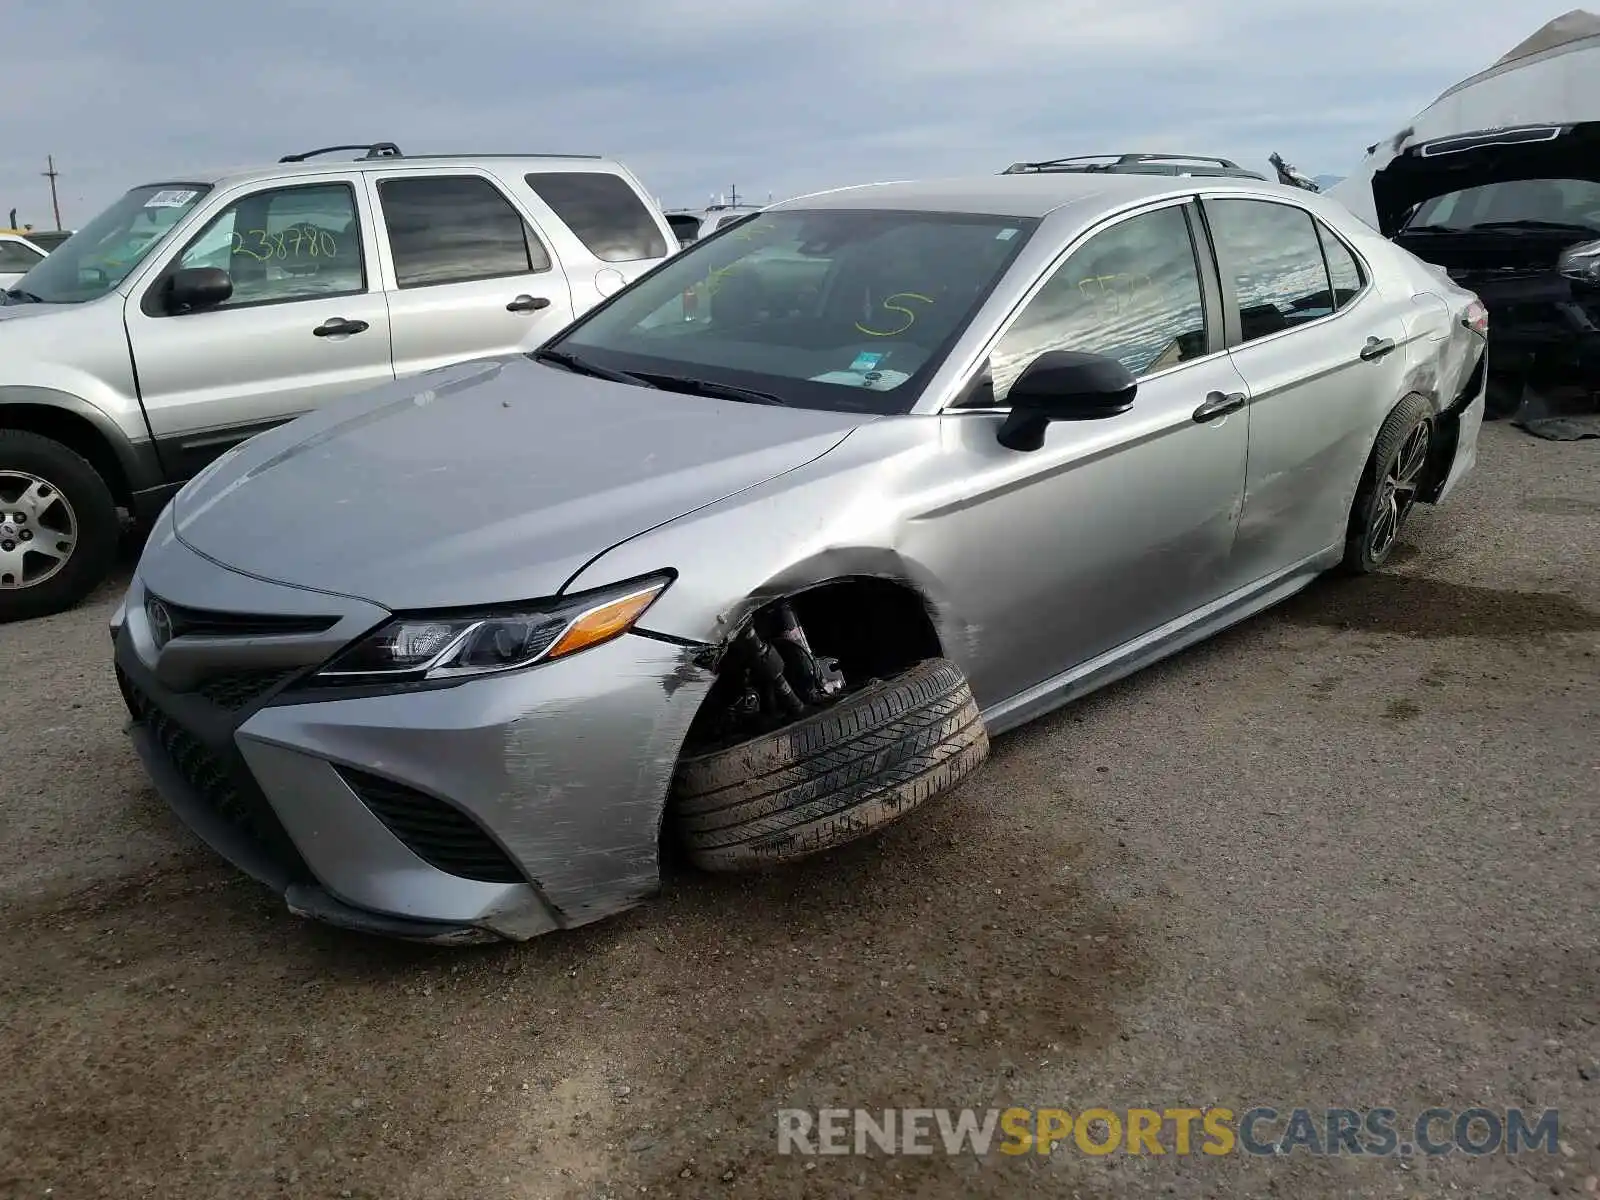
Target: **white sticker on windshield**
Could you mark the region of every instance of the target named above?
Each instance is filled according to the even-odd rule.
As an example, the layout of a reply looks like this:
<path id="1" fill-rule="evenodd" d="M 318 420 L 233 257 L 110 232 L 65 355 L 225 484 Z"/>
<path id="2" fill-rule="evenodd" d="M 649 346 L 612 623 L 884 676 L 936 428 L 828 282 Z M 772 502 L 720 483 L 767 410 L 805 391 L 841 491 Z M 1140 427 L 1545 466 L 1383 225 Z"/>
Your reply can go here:
<path id="1" fill-rule="evenodd" d="M 190 203 L 198 193 L 193 190 L 183 190 L 174 189 L 158 191 L 145 202 L 144 208 L 183 207 Z"/>
<path id="2" fill-rule="evenodd" d="M 1018 229 L 1014 228 L 1004 228 L 997 233 L 996 240 L 1009 240 L 1017 234 Z"/>

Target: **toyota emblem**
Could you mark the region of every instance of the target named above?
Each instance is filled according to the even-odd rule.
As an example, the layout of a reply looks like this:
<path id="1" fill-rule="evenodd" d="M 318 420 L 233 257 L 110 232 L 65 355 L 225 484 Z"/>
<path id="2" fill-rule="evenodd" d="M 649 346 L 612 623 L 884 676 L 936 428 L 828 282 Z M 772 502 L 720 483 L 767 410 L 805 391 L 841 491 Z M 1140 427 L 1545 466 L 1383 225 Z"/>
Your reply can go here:
<path id="1" fill-rule="evenodd" d="M 155 647 L 159 652 L 173 637 L 173 621 L 170 611 L 159 599 L 149 598 L 146 604 L 146 612 L 150 626 Z"/>

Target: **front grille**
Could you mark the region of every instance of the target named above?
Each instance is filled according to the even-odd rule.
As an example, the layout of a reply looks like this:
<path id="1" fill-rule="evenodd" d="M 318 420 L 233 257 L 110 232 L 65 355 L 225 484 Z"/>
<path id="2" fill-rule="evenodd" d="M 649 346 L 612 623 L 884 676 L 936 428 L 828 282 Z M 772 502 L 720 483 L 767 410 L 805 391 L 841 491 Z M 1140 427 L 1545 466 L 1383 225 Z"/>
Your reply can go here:
<path id="1" fill-rule="evenodd" d="M 312 635 L 324 632 L 338 623 L 338 617 L 235 613 L 207 610 L 178 605 L 152 594 L 146 600 L 158 600 L 170 616 L 172 625 L 171 637 L 191 636 L 242 637 L 300 635 Z"/>
<path id="2" fill-rule="evenodd" d="M 295 874 L 306 873 L 304 861 L 241 759 L 228 761 L 209 750 L 204 743 L 153 701 L 119 666 L 116 671 L 119 687 L 132 717 L 148 729 L 179 776 L 218 814 Z"/>
<path id="3" fill-rule="evenodd" d="M 340 767 L 338 772 L 355 793 L 391 832 L 422 860 L 447 873 L 476 881 L 496 883 L 518 883 L 526 880 L 507 855 L 473 819 L 451 805 L 393 781 L 352 768 Z"/>
<path id="4" fill-rule="evenodd" d="M 279 685 L 294 677 L 296 670 L 241 670 L 213 677 L 199 684 L 196 690 L 210 702 L 227 711 L 236 712 L 249 706 Z"/>

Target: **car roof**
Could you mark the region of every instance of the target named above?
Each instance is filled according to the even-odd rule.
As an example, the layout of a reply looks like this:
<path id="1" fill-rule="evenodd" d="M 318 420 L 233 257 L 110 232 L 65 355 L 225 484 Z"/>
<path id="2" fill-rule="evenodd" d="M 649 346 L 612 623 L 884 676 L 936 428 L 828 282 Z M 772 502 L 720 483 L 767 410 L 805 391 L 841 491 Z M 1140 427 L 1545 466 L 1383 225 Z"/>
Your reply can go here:
<path id="1" fill-rule="evenodd" d="M 610 173 L 622 173 L 621 163 L 598 155 L 522 153 L 485 153 L 388 156 L 280 162 L 267 165 L 245 165 L 171 174 L 132 186 L 143 187 L 188 183 L 213 186 L 246 184 L 290 176 L 313 176 L 323 174 L 343 174 L 355 170 L 373 172 L 401 171 L 416 167 L 447 166 L 453 165 L 466 166 L 487 162 L 524 162 L 537 165 L 538 170 L 572 169 Z"/>
<path id="2" fill-rule="evenodd" d="M 1249 194 L 1279 194 L 1299 191 L 1266 181 L 1208 176 L 1202 179 L 1161 175 L 1067 172 L 1003 175 L 879 183 L 840 188 L 799 197 L 772 205 L 770 210 L 799 209 L 888 209 L 955 212 L 1039 219 L 1065 207 L 1097 202 L 1107 207 L 1193 194 L 1196 190 L 1217 191 L 1237 190 Z"/>

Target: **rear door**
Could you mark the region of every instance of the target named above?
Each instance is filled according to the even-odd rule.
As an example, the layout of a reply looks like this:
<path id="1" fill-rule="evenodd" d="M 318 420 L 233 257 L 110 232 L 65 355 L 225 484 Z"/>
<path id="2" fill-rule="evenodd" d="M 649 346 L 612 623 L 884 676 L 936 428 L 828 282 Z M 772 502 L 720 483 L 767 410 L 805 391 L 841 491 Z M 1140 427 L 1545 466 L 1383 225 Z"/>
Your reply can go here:
<path id="1" fill-rule="evenodd" d="M 1305 207 L 1273 200 L 1215 196 L 1202 201 L 1222 276 L 1231 357 L 1249 392 L 1249 452 L 1244 501 L 1231 568 L 1234 584 L 1241 586 L 1287 570 L 1343 543 L 1354 493 L 1383 418 L 1405 391 L 1408 296 L 1385 296 L 1355 253 Z"/>
<path id="2" fill-rule="evenodd" d="M 172 479 L 184 479 L 243 438 L 314 408 L 332 398 L 392 379 L 388 312 L 371 255 L 371 224 L 363 207 L 360 175 L 309 175 L 304 182 L 274 184 L 225 198 L 219 211 L 125 305 L 125 321 L 141 398 L 164 465 Z M 229 272 L 234 292 L 224 304 L 200 311 L 168 313 L 161 296 L 173 270 L 213 266 Z"/>
<path id="3" fill-rule="evenodd" d="M 367 179 L 382 229 L 381 258 L 388 282 L 391 335 L 396 374 L 402 377 L 464 360 L 532 350 L 571 321 L 572 295 L 562 266 L 532 220 L 487 173 L 466 169 L 371 173 Z"/>

